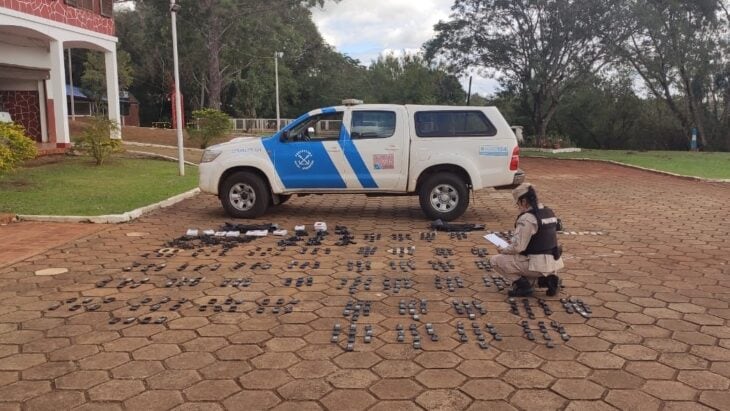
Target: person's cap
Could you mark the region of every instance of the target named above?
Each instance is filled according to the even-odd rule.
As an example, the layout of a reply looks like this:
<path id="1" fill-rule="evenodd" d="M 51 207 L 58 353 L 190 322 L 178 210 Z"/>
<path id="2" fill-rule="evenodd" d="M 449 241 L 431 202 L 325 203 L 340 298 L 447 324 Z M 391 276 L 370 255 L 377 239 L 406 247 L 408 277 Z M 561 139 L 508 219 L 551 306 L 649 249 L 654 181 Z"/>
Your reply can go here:
<path id="1" fill-rule="evenodd" d="M 530 187 L 531 187 L 535 188 L 529 183 L 522 183 L 512 191 L 512 194 L 515 201 L 517 201 L 523 196 L 528 193 Z"/>

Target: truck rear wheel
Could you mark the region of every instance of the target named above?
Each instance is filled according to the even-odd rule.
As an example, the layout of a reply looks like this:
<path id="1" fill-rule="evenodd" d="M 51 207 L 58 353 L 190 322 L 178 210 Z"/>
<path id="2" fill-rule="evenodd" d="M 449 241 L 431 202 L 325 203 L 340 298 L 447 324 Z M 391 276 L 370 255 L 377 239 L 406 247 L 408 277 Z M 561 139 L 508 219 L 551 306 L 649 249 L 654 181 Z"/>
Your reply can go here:
<path id="1" fill-rule="evenodd" d="M 223 207 L 229 216 L 236 218 L 256 218 L 264 214 L 269 205 L 271 196 L 267 185 L 262 178 L 255 174 L 247 171 L 239 171 L 227 177 L 222 186 L 220 194 L 220 199 Z"/>
<path id="2" fill-rule="evenodd" d="M 440 219 L 444 221 L 450 221 L 462 216 L 468 206 L 469 202 L 468 190 L 465 182 L 459 177 L 451 173 L 445 172 L 441 172 L 428 176 L 421 186 L 419 193 L 420 204 L 423 211 L 429 218 L 433 220 Z"/>

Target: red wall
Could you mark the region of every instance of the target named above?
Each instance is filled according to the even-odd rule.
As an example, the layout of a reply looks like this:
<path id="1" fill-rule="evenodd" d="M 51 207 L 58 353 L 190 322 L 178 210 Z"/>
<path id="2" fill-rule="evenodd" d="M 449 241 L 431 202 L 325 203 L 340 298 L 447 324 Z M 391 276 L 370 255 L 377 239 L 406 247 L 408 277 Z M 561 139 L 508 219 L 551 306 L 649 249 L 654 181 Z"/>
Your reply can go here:
<path id="1" fill-rule="evenodd" d="M 99 13 L 99 0 L 94 0 L 95 12 L 66 5 L 64 0 L 0 0 L 0 6 L 21 12 L 41 17 L 63 23 L 109 35 L 114 35 L 115 31 L 114 22 L 112 18 L 103 17 Z"/>
<path id="2" fill-rule="evenodd" d="M 38 91 L 0 91 L 0 100 L 3 106 L 10 114 L 13 121 L 21 124 L 25 127 L 27 134 L 40 143 L 42 139 L 39 102 Z"/>

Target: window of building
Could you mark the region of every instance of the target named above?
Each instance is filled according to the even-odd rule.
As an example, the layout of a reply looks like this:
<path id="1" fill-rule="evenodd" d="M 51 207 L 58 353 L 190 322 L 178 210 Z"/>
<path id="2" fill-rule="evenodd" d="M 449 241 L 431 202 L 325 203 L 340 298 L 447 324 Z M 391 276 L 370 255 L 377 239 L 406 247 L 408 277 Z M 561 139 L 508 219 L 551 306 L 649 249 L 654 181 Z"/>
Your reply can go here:
<path id="1" fill-rule="evenodd" d="M 388 111 L 353 111 L 352 115 L 351 130 L 351 139 L 390 138 L 395 133 L 396 117 L 394 112 Z"/>
<path id="2" fill-rule="evenodd" d="M 423 111 L 415 113 L 415 119 L 416 133 L 418 137 L 449 137 L 492 136 L 496 135 L 496 129 L 483 112 L 474 110 L 475 111 Z"/>
<path id="3" fill-rule="evenodd" d="M 112 17 L 113 15 L 113 0 L 100 0 L 100 7 L 101 15 L 107 17 Z"/>
<path id="4" fill-rule="evenodd" d="M 83 9 L 94 11 L 94 0 L 65 0 L 65 3 L 72 6 Z"/>

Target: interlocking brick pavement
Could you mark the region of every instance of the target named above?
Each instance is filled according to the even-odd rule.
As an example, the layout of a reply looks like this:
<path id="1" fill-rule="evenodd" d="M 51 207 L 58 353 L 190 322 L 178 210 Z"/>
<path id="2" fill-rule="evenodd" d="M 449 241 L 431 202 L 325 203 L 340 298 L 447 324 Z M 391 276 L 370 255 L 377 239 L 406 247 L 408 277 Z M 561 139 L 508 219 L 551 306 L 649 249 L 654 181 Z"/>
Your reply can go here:
<path id="1" fill-rule="evenodd" d="M 331 231 L 317 255 L 299 253 L 300 247 L 289 247 L 278 255 L 273 237 L 237 246 L 221 257 L 219 247 L 208 247 L 195 258 L 185 249 L 169 257 L 158 257 L 155 251 L 190 228 L 216 228 L 228 221 L 215 198 L 200 196 L 128 224 L 111 226 L 60 242 L 47 250 L 0 269 L 0 409 L 206 410 L 211 409 L 339 410 L 634 409 L 730 409 L 730 260 L 726 251 L 730 248 L 730 186 L 692 181 L 606 164 L 526 158 L 523 166 L 545 202 L 557 211 L 571 235 L 560 235 L 565 248 L 564 289 L 559 297 L 546 299 L 555 313 L 547 318 L 532 298 L 537 319 L 529 322 L 537 337 L 534 342 L 522 337 L 521 316 L 512 315 L 504 294 L 482 284 L 483 271 L 476 268 L 471 247 L 490 248 L 477 232 L 460 241 L 440 232 L 432 243 L 419 240 L 427 225 L 414 198 L 366 198 L 358 196 L 313 196 L 294 199 L 260 219 L 290 229 L 297 223 L 327 222 Z M 510 229 L 517 213 L 509 192 L 479 192 L 463 219 L 498 231 Z M 349 321 L 341 312 L 352 298 L 372 301 L 372 314 L 360 317 L 354 352 L 344 350 Z M 490 349 L 478 348 L 470 319 L 457 314 L 450 304 L 454 300 L 480 300 L 489 313 L 474 319 L 485 333 Z M 554 334 L 555 348 L 547 348 L 536 329 L 539 321 L 558 320 L 572 337 L 567 343 Z M 415 245 L 415 272 L 392 271 L 388 262 L 408 259 L 387 254 L 388 248 Z M 428 299 L 428 311 L 419 322 L 399 313 L 400 300 Z M 437 247 L 452 248 L 455 269 L 447 274 L 430 269 Z M 557 299 L 573 296 L 591 305 L 592 318 L 566 313 Z M 228 298 L 242 300 L 235 313 L 198 310 L 214 297 L 220 305 Z M 165 324 L 107 324 L 110 317 L 160 317 L 169 317 Z M 204 280 L 196 287 L 164 287 L 167 277 L 195 277 L 198 264 Z M 434 275 L 463 277 L 465 286 L 450 292 L 434 287 Z M 334 225 L 347 225 L 358 244 L 345 247 L 335 246 Z M 340 283 L 357 277 L 374 278 L 369 292 L 361 284 L 352 296 Z M 169 311 L 169 302 L 153 313 L 149 306 L 164 297 L 188 299 L 178 311 Z M 95 311 L 68 310 L 88 297 L 97 303 L 104 297 L 115 298 Z M 413 287 L 384 292 L 382 279 L 412 278 Z M 291 313 L 272 314 L 278 298 L 299 300 Z M 219 287 L 222 278 L 251 277 L 251 287 Z M 151 279 L 139 288 L 115 288 L 119 278 Z M 347 261 L 370 260 L 373 266 L 360 274 L 347 270 Z M 281 279 L 314 276 L 313 286 L 284 286 Z M 423 349 L 413 349 L 409 324 L 417 323 Z M 51 267 L 69 269 L 55 276 L 35 276 L 34 271 Z M 329 342 L 335 322 L 343 327 L 339 345 Z M 368 258 L 356 253 L 361 246 L 378 246 L 376 254 Z M 484 326 L 491 322 L 503 338 L 494 342 Z M 463 322 L 469 342 L 459 342 L 456 323 Z M 310 262 L 310 269 L 286 268 L 291 260 Z M 432 323 L 440 341 L 431 341 L 423 324 Z M 373 326 L 372 343 L 362 342 L 365 324 Z M 411 233 L 412 241 L 391 241 L 392 233 Z M 398 323 L 406 328 L 406 343 L 396 342 Z M 139 272 L 148 264 L 168 264 L 159 271 Z M 382 233 L 374 244 L 363 240 L 364 233 Z M 270 270 L 249 269 L 254 262 L 271 263 Z M 265 314 L 255 313 L 265 297 L 271 299 Z M 146 297 L 153 299 L 133 312 L 130 306 Z M 73 298 L 77 300 L 50 311 L 52 304 Z M 101 289 L 94 285 L 106 277 L 115 279 Z M 234 264 L 246 261 L 247 266 L 233 271 Z M 190 265 L 183 272 L 175 271 L 183 262 Z M 124 273 L 135 261 L 141 265 Z"/>

